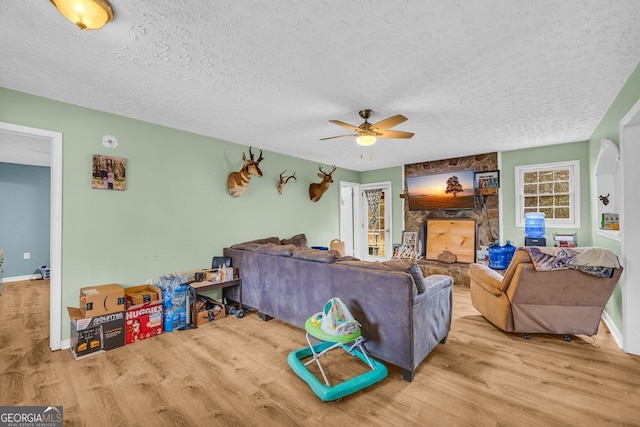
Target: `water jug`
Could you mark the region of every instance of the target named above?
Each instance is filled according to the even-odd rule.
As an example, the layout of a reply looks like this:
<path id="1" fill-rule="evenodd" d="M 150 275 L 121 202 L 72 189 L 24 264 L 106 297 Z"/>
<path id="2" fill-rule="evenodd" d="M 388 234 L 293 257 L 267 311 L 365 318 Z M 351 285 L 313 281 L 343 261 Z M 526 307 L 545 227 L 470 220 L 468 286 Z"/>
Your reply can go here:
<path id="1" fill-rule="evenodd" d="M 525 214 L 525 236 L 529 238 L 539 238 L 544 236 L 545 232 L 545 214 L 541 212 L 531 212 Z"/>
<path id="2" fill-rule="evenodd" d="M 504 253 L 504 249 L 497 240 L 494 245 L 489 248 L 489 267 L 493 269 L 502 270 L 507 268 L 508 264 L 505 264 Z"/>
<path id="3" fill-rule="evenodd" d="M 511 261 L 514 255 L 516 249 L 515 247 L 511 245 L 509 240 L 507 240 L 505 246 L 503 246 L 503 255 L 502 253 L 503 260 L 502 264 L 505 265 L 505 269 L 507 268 Z"/>

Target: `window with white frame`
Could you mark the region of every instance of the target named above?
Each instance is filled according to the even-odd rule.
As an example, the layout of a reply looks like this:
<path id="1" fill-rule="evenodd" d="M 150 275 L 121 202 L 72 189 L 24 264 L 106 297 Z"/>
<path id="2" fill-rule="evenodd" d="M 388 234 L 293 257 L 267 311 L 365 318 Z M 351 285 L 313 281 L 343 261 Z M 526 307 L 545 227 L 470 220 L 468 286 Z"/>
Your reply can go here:
<path id="1" fill-rule="evenodd" d="M 547 227 L 556 228 L 580 228 L 580 188 L 579 184 L 580 164 L 579 160 L 520 166 L 515 167 L 516 191 L 516 226 L 525 227 L 525 214 L 531 212 L 543 212 L 545 216 L 545 223 Z"/>

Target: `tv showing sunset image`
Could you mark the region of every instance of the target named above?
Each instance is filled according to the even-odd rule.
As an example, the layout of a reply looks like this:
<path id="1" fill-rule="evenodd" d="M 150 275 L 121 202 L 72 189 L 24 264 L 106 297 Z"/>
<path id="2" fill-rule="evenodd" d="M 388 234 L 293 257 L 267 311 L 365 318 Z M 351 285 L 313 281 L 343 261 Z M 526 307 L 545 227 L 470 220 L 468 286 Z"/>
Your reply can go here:
<path id="1" fill-rule="evenodd" d="M 406 187 L 409 205 L 410 210 L 466 209 L 473 209 L 475 204 L 474 177 L 475 171 L 459 171 L 439 174 L 408 177 L 406 179 Z"/>

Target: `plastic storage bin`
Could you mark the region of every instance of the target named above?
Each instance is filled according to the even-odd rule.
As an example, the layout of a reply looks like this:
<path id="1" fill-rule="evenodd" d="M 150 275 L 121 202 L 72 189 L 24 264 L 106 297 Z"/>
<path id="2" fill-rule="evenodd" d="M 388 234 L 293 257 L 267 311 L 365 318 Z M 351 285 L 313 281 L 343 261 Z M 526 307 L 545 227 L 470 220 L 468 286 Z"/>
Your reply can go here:
<path id="1" fill-rule="evenodd" d="M 544 236 L 545 232 L 545 214 L 540 212 L 531 212 L 525 214 L 525 237 L 532 238 L 539 238 Z"/>

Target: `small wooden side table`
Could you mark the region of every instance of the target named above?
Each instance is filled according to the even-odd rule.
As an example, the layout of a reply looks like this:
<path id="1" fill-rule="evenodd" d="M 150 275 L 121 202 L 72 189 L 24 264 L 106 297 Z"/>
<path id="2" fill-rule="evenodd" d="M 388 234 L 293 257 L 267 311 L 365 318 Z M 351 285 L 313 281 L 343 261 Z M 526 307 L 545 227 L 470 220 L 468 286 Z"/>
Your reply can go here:
<path id="1" fill-rule="evenodd" d="M 236 278 L 231 280 L 226 281 L 214 282 L 210 281 L 192 282 L 191 286 L 193 290 L 193 300 L 191 314 L 191 328 L 197 328 L 197 296 L 199 292 L 201 292 L 237 286 L 239 287 L 239 296 L 238 307 L 235 313 L 236 317 L 240 318 L 244 317 L 244 311 L 242 303 L 242 278 Z"/>

